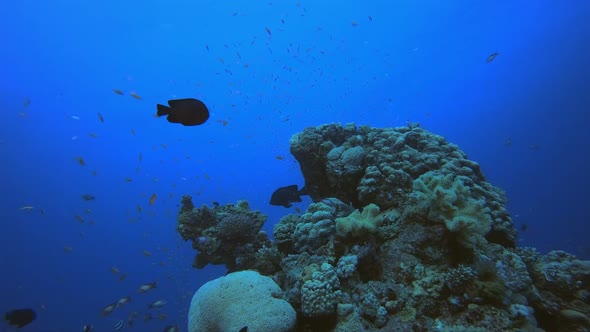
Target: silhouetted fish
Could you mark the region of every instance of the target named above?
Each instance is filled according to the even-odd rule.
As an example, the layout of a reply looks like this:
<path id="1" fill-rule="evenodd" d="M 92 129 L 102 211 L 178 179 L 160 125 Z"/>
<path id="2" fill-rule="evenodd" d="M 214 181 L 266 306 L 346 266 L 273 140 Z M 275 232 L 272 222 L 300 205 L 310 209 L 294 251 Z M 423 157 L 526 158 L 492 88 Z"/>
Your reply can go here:
<path id="1" fill-rule="evenodd" d="M 248 331 L 248 327 L 246 326 L 245 326 L 238 331 L 240 332 L 247 332 Z"/>
<path id="2" fill-rule="evenodd" d="M 167 115 L 167 120 L 172 123 L 179 123 L 185 126 L 194 126 L 203 124 L 209 119 L 209 111 L 205 104 L 201 101 L 193 98 L 187 98 L 183 99 L 168 100 L 169 107 L 161 104 L 157 104 L 157 116 L 159 117 Z"/>
<path id="3" fill-rule="evenodd" d="M 491 54 L 487 57 L 486 62 L 487 63 L 491 63 L 499 54 L 499 52 L 495 52 Z"/>
<path id="4" fill-rule="evenodd" d="M 34 310 L 26 308 L 28 309 L 18 309 L 10 311 L 5 314 L 5 318 L 10 325 L 14 325 L 20 328 L 24 327 L 36 319 L 36 314 Z"/>
<path id="5" fill-rule="evenodd" d="M 300 196 L 307 194 L 305 187 L 300 190 L 299 191 L 297 185 L 289 185 L 291 186 L 281 187 L 274 191 L 271 197 L 270 204 L 278 206 L 283 206 L 287 208 L 291 207 L 291 202 L 301 202 Z"/>
<path id="6" fill-rule="evenodd" d="M 81 196 L 83 200 L 89 201 L 94 200 L 95 200 L 95 196 L 89 194 L 85 194 Z"/>

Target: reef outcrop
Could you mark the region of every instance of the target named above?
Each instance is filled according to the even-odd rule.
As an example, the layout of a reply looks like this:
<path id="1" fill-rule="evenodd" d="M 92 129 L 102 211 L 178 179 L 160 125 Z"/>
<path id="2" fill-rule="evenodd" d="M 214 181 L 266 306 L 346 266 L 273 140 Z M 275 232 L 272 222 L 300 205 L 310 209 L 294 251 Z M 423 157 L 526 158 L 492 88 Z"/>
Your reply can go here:
<path id="1" fill-rule="evenodd" d="M 479 164 L 468 159 L 465 153 L 442 137 L 414 125 L 385 129 L 332 124 L 306 129 L 291 138 L 291 151 L 300 164 L 307 190 L 314 201 L 303 214 L 287 214 L 274 226 L 273 241 L 259 231 L 264 221 L 261 213 L 231 205 L 196 209 L 185 204 L 179 216 L 179 233 L 199 251 L 196 267 L 202 267 L 204 263 L 226 264 L 230 270 L 252 269 L 273 278 L 282 289 L 283 297 L 297 310 L 297 331 L 590 331 L 590 263 L 562 251 L 554 251 L 542 256 L 532 248 L 516 247 L 517 234 L 505 205 L 506 199 L 503 192 L 486 181 Z M 207 245 L 197 244 L 203 236 L 215 240 Z M 223 220 L 232 220 L 232 227 L 222 226 Z"/>

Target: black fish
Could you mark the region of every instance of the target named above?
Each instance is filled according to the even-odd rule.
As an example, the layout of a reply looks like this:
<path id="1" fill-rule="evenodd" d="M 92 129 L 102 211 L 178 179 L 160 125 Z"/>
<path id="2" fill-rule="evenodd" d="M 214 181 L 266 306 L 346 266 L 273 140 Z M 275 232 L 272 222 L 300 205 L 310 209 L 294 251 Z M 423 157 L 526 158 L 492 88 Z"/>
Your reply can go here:
<path id="1" fill-rule="evenodd" d="M 245 326 L 238 331 L 240 332 L 247 332 L 248 331 L 248 327 L 246 326 Z"/>
<path id="2" fill-rule="evenodd" d="M 194 126 L 203 124 L 209 119 L 209 111 L 205 104 L 201 101 L 193 98 L 187 98 L 183 99 L 168 100 L 168 106 L 157 104 L 157 116 L 159 117 L 167 115 L 167 120 L 172 123 L 179 123 L 185 126 Z"/>
<path id="3" fill-rule="evenodd" d="M 499 52 L 495 52 L 491 54 L 486 58 L 486 63 L 491 63 L 499 54 Z"/>
<path id="4" fill-rule="evenodd" d="M 21 328 L 35 320 L 36 314 L 34 310 L 30 309 L 17 309 L 8 312 L 5 314 L 5 318 L 9 323 L 10 325 L 14 325 Z"/>
<path id="5" fill-rule="evenodd" d="M 271 197 L 270 204 L 278 206 L 283 206 L 287 208 L 291 207 L 291 202 L 301 202 L 300 196 L 307 194 L 305 187 L 300 190 L 299 191 L 297 185 L 289 185 L 291 186 L 281 187 L 274 191 Z"/>
<path id="6" fill-rule="evenodd" d="M 81 196 L 82 198 L 83 199 L 87 201 L 95 200 L 95 196 L 89 194 L 85 194 Z"/>

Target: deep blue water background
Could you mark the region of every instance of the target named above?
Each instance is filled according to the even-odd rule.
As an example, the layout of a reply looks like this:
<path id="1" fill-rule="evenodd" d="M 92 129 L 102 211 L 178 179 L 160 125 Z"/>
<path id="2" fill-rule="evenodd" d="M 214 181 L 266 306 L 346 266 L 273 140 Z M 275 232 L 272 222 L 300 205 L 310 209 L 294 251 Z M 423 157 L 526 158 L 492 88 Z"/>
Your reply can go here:
<path id="1" fill-rule="evenodd" d="M 35 307 L 39 319 L 22 331 L 80 331 L 84 323 L 94 324 L 97 331 L 112 331 L 114 323 L 132 311 L 146 312 L 149 302 L 161 298 L 170 302 L 161 312 L 168 315 L 164 321 L 136 322 L 136 330 L 161 331 L 166 324 L 178 324 L 186 330 L 186 314 L 191 295 L 201 284 L 224 273 L 223 268 L 191 269 L 194 252 L 175 232 L 177 207 L 182 194 L 191 194 L 197 206 L 217 201 L 223 204 L 243 199 L 270 216 L 265 227 L 269 232 L 282 215 L 294 211 L 268 205 L 270 194 L 279 186 L 304 183 L 297 164 L 289 153 L 289 137 L 307 127 L 333 122 L 389 127 L 415 122 L 456 144 L 481 165 L 489 181 L 507 191 L 509 207 L 517 226 L 528 225 L 519 242 L 545 251 L 562 248 L 589 260 L 590 250 L 587 239 L 590 133 L 589 1 L 302 1 L 230 1 L 45 1 L 22 0 L 2 3 L 0 26 L 0 174 L 1 312 L 17 307 Z M 155 104 L 177 97 L 198 97 L 208 104 L 212 112 L 210 120 L 201 127 L 182 127 L 154 117 Z M 133 302 L 105 318 L 99 314 L 104 306 L 130 294 Z M 137 294 L 138 285 L 156 280 L 159 288 L 147 294 Z M 115 266 L 128 276 L 122 281 L 110 271 Z M 501 53 L 491 64 L 484 61 L 493 51 Z M 87 193 L 97 197 L 88 203 L 79 197 Z M 153 192 L 159 196 L 153 207 L 147 204 Z M 136 92 L 143 100 L 133 99 L 128 93 Z M 84 216 L 85 223 L 76 222 L 75 215 Z M 24 205 L 36 207 L 33 211 L 20 210 Z M 113 89 L 125 91 L 124 97 L 113 93 Z M 86 167 L 75 161 L 83 157 Z M 304 209 L 310 200 L 296 206 Z M 101 124 L 97 111 L 105 117 Z"/>

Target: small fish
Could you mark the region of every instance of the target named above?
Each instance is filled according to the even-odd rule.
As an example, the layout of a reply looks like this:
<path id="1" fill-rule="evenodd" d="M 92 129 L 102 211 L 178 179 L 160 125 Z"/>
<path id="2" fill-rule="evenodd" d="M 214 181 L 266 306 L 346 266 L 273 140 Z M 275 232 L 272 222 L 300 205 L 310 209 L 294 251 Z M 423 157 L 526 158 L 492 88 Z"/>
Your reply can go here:
<path id="1" fill-rule="evenodd" d="M 114 326 L 115 330 L 120 330 L 124 328 L 125 326 L 125 321 L 123 320 L 119 320 Z"/>
<path id="2" fill-rule="evenodd" d="M 65 246 L 67 247 L 64 247 L 64 251 L 68 252 L 72 252 L 73 248 L 69 246 Z"/>
<path id="3" fill-rule="evenodd" d="M 486 58 L 486 63 L 491 63 L 499 54 L 499 52 L 495 52 L 491 54 Z"/>
<path id="4" fill-rule="evenodd" d="M 29 98 L 26 98 L 23 103 L 24 108 L 25 107 L 28 107 L 30 105 L 31 101 Z"/>
<path id="5" fill-rule="evenodd" d="M 138 100 L 140 100 L 143 98 L 137 94 L 138 93 L 132 92 L 131 91 L 130 96 Z"/>
<path id="6" fill-rule="evenodd" d="M 305 186 L 299 191 L 297 185 L 290 185 L 292 186 L 281 187 L 274 191 L 271 197 L 270 204 L 277 206 L 283 206 L 287 208 L 291 207 L 291 203 L 296 202 L 301 202 L 300 196 L 307 195 L 307 193 Z"/>
<path id="7" fill-rule="evenodd" d="M 372 16 L 368 16 L 369 21 L 371 21 L 372 23 L 373 20 Z"/>
<path id="8" fill-rule="evenodd" d="M 166 305 L 168 301 L 159 299 L 160 300 L 157 300 L 148 305 L 148 308 L 151 309 L 160 309 Z"/>
<path id="9" fill-rule="evenodd" d="M 132 182 L 133 181 L 132 178 L 126 177 L 125 180 L 127 182 Z"/>
<path id="10" fill-rule="evenodd" d="M 81 196 L 83 200 L 88 201 L 96 200 L 95 199 L 96 197 L 92 195 L 88 194 L 85 194 Z"/>
<path id="11" fill-rule="evenodd" d="M 99 119 L 100 122 L 103 123 L 104 123 L 104 119 L 103 115 L 99 112 L 98 111 L 97 115 Z"/>
<path id="12" fill-rule="evenodd" d="M 101 312 L 103 316 L 106 316 L 112 313 L 116 307 L 117 303 L 115 302 L 116 303 L 112 303 L 106 306 L 105 307 Z"/>
<path id="13" fill-rule="evenodd" d="M 85 166 L 86 164 L 83 158 L 81 157 L 77 157 L 74 159 L 78 161 L 78 162 L 81 166 Z"/>
<path id="14" fill-rule="evenodd" d="M 112 266 L 111 268 L 111 272 L 114 274 L 119 274 L 120 272 L 120 271 L 116 266 Z"/>
<path id="15" fill-rule="evenodd" d="M 138 290 L 139 293 L 145 293 L 155 288 L 156 288 L 156 282 L 154 281 L 153 283 L 145 284 L 141 285 Z"/>
<path id="16" fill-rule="evenodd" d="M 140 151 L 138 158 L 139 162 L 142 162 L 142 154 Z"/>
<path id="17" fill-rule="evenodd" d="M 284 157 L 280 155 L 278 155 L 274 157 L 278 160 L 284 160 Z"/>
<path id="18" fill-rule="evenodd" d="M 118 89 L 113 89 L 113 92 L 119 95 L 124 95 L 124 92 L 122 90 Z"/>
<path id="19" fill-rule="evenodd" d="M 84 223 L 84 219 L 83 217 L 79 215 L 75 215 L 74 217 L 78 222 L 83 223 Z"/>
<path id="20" fill-rule="evenodd" d="M 20 210 L 32 210 L 36 209 L 32 206 L 24 206 L 19 209 Z"/>
<path id="21" fill-rule="evenodd" d="M 145 322 L 152 320 L 152 315 L 150 313 L 146 313 L 144 316 L 143 321 L 144 319 L 144 323 Z"/>
<path id="22" fill-rule="evenodd" d="M 85 324 L 83 327 L 83 332 L 90 332 L 94 331 L 94 326 L 89 324 Z"/>
<path id="23" fill-rule="evenodd" d="M 129 296 L 127 296 L 120 299 L 116 302 L 116 307 L 118 308 L 130 302 L 131 301 L 131 297 Z"/>
<path id="24" fill-rule="evenodd" d="M 192 98 L 187 98 L 183 99 L 178 99 L 168 100 L 168 106 L 157 104 L 157 117 L 167 116 L 168 122 L 181 124 L 185 126 L 193 126 L 200 125 L 206 122 L 209 118 L 210 113 L 206 105 L 200 100 Z"/>
<path id="25" fill-rule="evenodd" d="M 159 314 L 158 315 L 158 319 L 161 320 L 165 320 L 169 317 L 165 314 L 161 313 Z"/>
<path id="26" fill-rule="evenodd" d="M 157 198 L 157 196 L 154 192 L 154 194 L 150 197 L 149 204 L 151 207 L 155 202 Z"/>
<path id="27" fill-rule="evenodd" d="M 28 308 L 23 309 L 16 309 L 10 311 L 5 314 L 5 319 L 9 325 L 13 325 L 19 328 L 21 328 L 29 324 L 35 320 L 37 316 L 35 310 Z"/>
<path id="28" fill-rule="evenodd" d="M 127 275 L 125 274 L 121 274 L 119 278 L 120 281 L 126 280 L 125 279 Z"/>
<path id="29" fill-rule="evenodd" d="M 75 115 L 73 115 L 72 114 L 71 119 L 76 120 L 80 120 L 80 117 Z"/>
<path id="30" fill-rule="evenodd" d="M 245 326 L 243 327 L 238 331 L 241 332 L 247 332 L 248 330 L 248 328 L 249 327 Z"/>
<path id="31" fill-rule="evenodd" d="M 136 133 L 134 129 L 131 129 L 131 134 L 135 136 L 136 134 Z"/>
<path id="32" fill-rule="evenodd" d="M 163 332 L 178 332 L 180 331 L 178 326 L 176 325 L 169 325 L 164 328 Z"/>
<path id="33" fill-rule="evenodd" d="M 135 311 L 134 311 L 130 313 L 127 318 L 127 325 L 131 327 L 132 327 L 135 320 L 139 315 L 139 312 Z"/>
<path id="34" fill-rule="evenodd" d="M 271 30 L 270 28 L 266 27 L 265 28 L 266 33 L 270 36 L 272 35 Z"/>
<path id="35" fill-rule="evenodd" d="M 145 250 L 143 250 L 143 255 L 147 257 L 151 257 L 152 255 L 153 254 L 149 251 Z"/>

